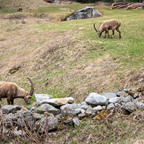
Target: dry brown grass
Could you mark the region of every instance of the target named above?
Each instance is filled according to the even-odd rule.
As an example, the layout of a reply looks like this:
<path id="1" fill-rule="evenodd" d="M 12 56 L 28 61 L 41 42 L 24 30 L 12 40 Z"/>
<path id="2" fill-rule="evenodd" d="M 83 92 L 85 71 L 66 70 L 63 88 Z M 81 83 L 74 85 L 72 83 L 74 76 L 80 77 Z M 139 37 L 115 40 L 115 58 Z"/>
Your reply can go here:
<path id="1" fill-rule="evenodd" d="M 48 93 L 59 97 L 66 96 L 73 96 L 78 101 L 83 101 L 87 96 L 91 92 L 97 92 L 102 93 L 108 91 L 118 91 L 119 89 L 137 87 L 142 84 L 138 80 L 143 77 L 143 69 L 133 69 L 131 70 L 123 69 L 121 65 L 109 55 L 106 55 L 103 57 L 95 59 L 89 59 L 89 54 L 93 50 L 92 41 L 81 41 L 78 39 L 81 34 L 81 31 L 84 31 L 83 27 L 78 29 L 64 31 L 55 29 L 41 30 L 37 28 L 38 26 L 44 24 L 44 25 L 53 24 L 49 19 L 33 18 L 25 18 L 24 20 L 27 24 L 23 24 L 21 19 L 4 19 L 0 21 L 1 28 L 0 31 L 0 69 L 1 67 L 0 76 L 0 80 L 12 81 L 17 83 L 24 88 L 29 89 L 26 78 L 28 76 L 34 80 L 35 84 L 35 93 Z M 20 65 L 22 66 L 20 70 L 11 76 L 5 77 L 9 70 L 16 65 Z"/>

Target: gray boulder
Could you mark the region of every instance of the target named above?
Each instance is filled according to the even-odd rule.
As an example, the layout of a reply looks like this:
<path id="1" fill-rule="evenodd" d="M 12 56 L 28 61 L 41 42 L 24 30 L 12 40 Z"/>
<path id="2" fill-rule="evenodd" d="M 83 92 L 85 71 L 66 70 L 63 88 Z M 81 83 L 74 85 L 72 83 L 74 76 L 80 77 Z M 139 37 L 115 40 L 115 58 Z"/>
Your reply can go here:
<path id="1" fill-rule="evenodd" d="M 53 114 L 56 115 L 60 113 L 60 110 L 51 105 L 47 104 L 43 104 L 37 108 L 36 112 L 40 114 L 44 114 L 44 112 L 48 111 L 48 112 Z"/>
<path id="2" fill-rule="evenodd" d="M 48 104 L 59 107 L 66 104 L 70 103 L 70 104 L 74 102 L 74 98 L 70 97 L 66 97 L 68 98 L 55 98 L 46 100 L 42 100 L 40 103 L 40 105 L 44 104 Z"/>
<path id="3" fill-rule="evenodd" d="M 113 103 L 110 103 L 107 107 L 108 110 L 110 110 L 116 107 L 115 106 Z"/>
<path id="4" fill-rule="evenodd" d="M 41 101 L 46 100 L 53 98 L 52 95 L 44 94 L 35 94 L 35 97 L 38 105 L 40 105 Z"/>
<path id="5" fill-rule="evenodd" d="M 74 116 L 73 121 L 75 127 L 80 125 L 80 122 L 78 118 L 76 116 L 75 118 Z"/>
<path id="6" fill-rule="evenodd" d="M 109 92 L 101 94 L 106 97 L 108 99 L 112 98 L 117 97 L 116 93 L 112 92 Z"/>
<path id="7" fill-rule="evenodd" d="M 90 93 L 88 97 L 87 97 L 85 101 L 86 103 L 94 106 L 101 105 L 107 105 L 108 101 L 106 97 L 98 94 L 96 93 Z"/>
<path id="8" fill-rule="evenodd" d="M 3 114 L 16 113 L 19 109 L 20 111 L 21 107 L 16 105 L 4 105 L 6 106 L 2 106 L 2 109 L 1 107 Z"/>
<path id="9" fill-rule="evenodd" d="M 49 119 L 48 117 L 48 121 L 46 118 L 43 118 L 35 123 L 35 130 L 39 132 L 40 133 L 44 133 L 45 131 L 49 132 L 47 131 L 53 131 L 57 129 L 58 127 L 58 119 L 55 117 L 50 117 Z"/>
<path id="10" fill-rule="evenodd" d="M 63 106 L 60 107 L 62 115 L 65 116 L 74 116 L 80 113 L 81 111 L 81 105 L 79 104 L 73 103 L 75 104 L 67 104 Z"/>
<path id="11" fill-rule="evenodd" d="M 109 103 L 119 103 L 121 101 L 121 97 L 113 97 L 115 98 L 110 98 L 109 101 Z"/>
<path id="12" fill-rule="evenodd" d="M 93 110 L 95 112 L 103 110 L 103 107 L 99 105 L 99 106 L 94 107 Z"/>
<path id="13" fill-rule="evenodd" d="M 123 109 L 129 112 L 132 112 L 136 110 L 136 106 L 133 102 L 129 102 L 122 105 L 122 107 Z"/>
<path id="14" fill-rule="evenodd" d="M 135 105 L 136 103 L 137 108 L 143 110 L 144 108 L 144 103 L 140 102 L 136 102 Z"/>
<path id="15" fill-rule="evenodd" d="M 18 120 L 17 120 L 19 124 L 23 127 L 26 125 L 30 127 L 31 128 L 33 128 L 34 127 L 35 119 L 32 113 L 29 111 L 27 111 L 21 110 L 16 113 L 16 114 L 18 118 Z"/>
<path id="16" fill-rule="evenodd" d="M 93 8 L 95 7 L 89 6 L 86 7 L 77 11 L 65 20 L 67 20 L 67 21 L 75 19 L 82 19 L 93 18 L 102 16 L 102 14 L 96 10 Z"/>

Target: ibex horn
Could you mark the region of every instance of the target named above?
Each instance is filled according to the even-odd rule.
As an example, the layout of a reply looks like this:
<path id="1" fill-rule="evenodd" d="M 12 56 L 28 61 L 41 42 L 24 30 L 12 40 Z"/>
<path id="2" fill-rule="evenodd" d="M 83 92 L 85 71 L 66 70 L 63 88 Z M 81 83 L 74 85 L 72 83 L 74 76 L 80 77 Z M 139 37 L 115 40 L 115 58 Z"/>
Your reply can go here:
<path id="1" fill-rule="evenodd" d="M 26 78 L 30 81 L 31 87 L 31 89 L 29 95 L 32 96 L 34 92 L 34 86 L 32 80 L 30 78 Z"/>
<path id="2" fill-rule="evenodd" d="M 95 26 L 95 22 L 93 25 L 96 32 L 97 32 L 97 30 Z"/>

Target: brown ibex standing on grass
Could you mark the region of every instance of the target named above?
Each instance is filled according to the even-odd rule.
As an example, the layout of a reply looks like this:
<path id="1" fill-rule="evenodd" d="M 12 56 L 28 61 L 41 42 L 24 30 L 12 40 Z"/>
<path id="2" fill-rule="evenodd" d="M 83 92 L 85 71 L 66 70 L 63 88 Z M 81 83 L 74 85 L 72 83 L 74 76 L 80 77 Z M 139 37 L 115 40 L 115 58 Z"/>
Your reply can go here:
<path id="1" fill-rule="evenodd" d="M 106 34 L 108 34 L 108 38 L 110 38 L 109 31 L 110 30 L 112 30 L 112 33 L 111 38 L 113 38 L 114 34 L 114 32 L 116 29 L 119 34 L 119 38 L 121 38 L 121 31 L 119 29 L 120 25 L 121 27 L 121 22 L 119 20 L 115 19 L 110 19 L 112 20 L 107 20 L 103 22 L 103 24 L 99 26 L 98 31 L 96 28 L 94 23 L 94 28 L 97 33 L 99 36 L 100 38 L 102 34 L 105 30 L 105 34 L 104 38 L 106 38 Z"/>
<path id="2" fill-rule="evenodd" d="M 28 105 L 30 102 L 30 100 L 34 92 L 34 88 L 32 80 L 30 78 L 26 78 L 30 81 L 31 87 L 31 88 L 30 92 L 25 91 L 24 89 L 19 87 L 16 83 L 10 82 L 0 81 L 0 101 L 2 97 L 3 98 L 7 98 L 7 102 L 10 106 L 10 104 L 13 105 L 15 97 L 16 98 L 23 98 Z"/>

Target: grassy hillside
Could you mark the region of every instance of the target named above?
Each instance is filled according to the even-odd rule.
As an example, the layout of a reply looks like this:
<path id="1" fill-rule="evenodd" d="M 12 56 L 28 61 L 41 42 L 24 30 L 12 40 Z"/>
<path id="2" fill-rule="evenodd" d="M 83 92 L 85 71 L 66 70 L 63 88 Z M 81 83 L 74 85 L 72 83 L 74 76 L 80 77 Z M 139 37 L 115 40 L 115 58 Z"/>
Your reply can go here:
<path id="1" fill-rule="evenodd" d="M 139 79 L 143 78 L 143 70 L 144 62 L 143 64 L 144 46 L 144 18 L 143 20 L 144 11 L 138 10 L 109 10 L 107 6 L 101 5 L 94 7 L 102 12 L 104 16 L 99 18 L 58 22 L 60 19 L 56 19 L 55 15 L 59 14 L 59 18 L 69 13 L 69 10 L 64 10 L 66 14 L 62 13 L 64 5 L 57 6 L 53 5 L 44 9 L 43 14 L 48 14 L 51 16 L 45 18 L 33 17 L 22 17 L 22 19 L 14 19 L 16 14 L 11 14 L 3 15 L 8 18 L 0 21 L 1 30 L 0 28 L 0 65 L 1 69 L 0 74 L 0 80 L 13 81 L 26 89 L 29 89 L 26 78 L 27 76 L 32 78 L 35 84 L 35 93 L 46 93 L 51 94 L 55 97 L 62 97 L 71 96 L 77 99 L 75 101 L 81 101 L 85 99 L 90 92 L 97 92 L 102 93 L 108 91 L 115 91 L 127 87 L 138 87 L 140 84 Z M 115 18 L 120 20 L 122 24 L 121 27 L 122 39 L 118 39 L 118 34 L 116 31 L 113 39 L 104 39 L 102 35 L 100 39 L 93 29 L 93 23 L 96 23 L 97 27 L 102 21 L 109 19 L 115 19 Z M 22 66 L 20 70 L 11 76 L 5 77 L 9 70 L 16 65 L 20 65 Z M 78 4 L 65 5 L 66 8 L 70 7 L 73 11 L 86 5 Z M 31 13 L 40 13 L 39 8 Z M 22 12 L 17 15 L 23 15 L 28 13 Z M 23 25 L 23 21 L 27 22 Z"/>
<path id="2" fill-rule="evenodd" d="M 70 5 L 62 4 L 46 4 L 42 1 L 35 1 L 35 6 L 31 11 L 26 11 L 19 13 L 14 13 L 20 5 L 16 7 L 5 3 L 5 8 L 1 9 L 0 14 L 0 80 L 11 81 L 15 82 L 20 86 L 28 90 L 30 89 L 26 77 L 30 77 L 34 81 L 35 87 L 35 93 L 47 93 L 52 95 L 55 97 L 66 97 L 71 96 L 75 98 L 76 102 L 81 102 L 87 97 L 90 92 L 95 92 L 102 93 L 110 91 L 117 91 L 124 88 L 136 88 L 143 84 L 140 79 L 144 78 L 144 56 L 144 18 L 143 20 L 144 10 L 127 10 L 123 9 L 113 10 L 109 10 L 105 4 L 100 3 L 94 7 L 103 13 L 103 17 L 82 20 L 64 21 L 59 21 L 78 9 L 86 6 L 88 4 L 82 4 L 74 3 Z M 99 122 L 92 120 L 83 120 L 79 128 L 73 128 L 71 125 L 67 131 L 65 127 L 60 127 L 55 136 L 52 137 L 53 142 L 64 142 L 76 144 L 77 143 L 117 143 L 137 143 L 144 140 L 143 129 L 143 121 L 132 120 L 134 114 L 127 117 L 119 115 L 116 115 L 112 124 L 108 122 Z M 118 34 L 116 31 L 113 39 L 104 39 L 103 35 L 100 39 L 93 29 L 93 23 L 96 23 L 97 28 L 102 21 L 110 19 L 119 19 L 121 23 L 122 40 L 118 38 Z M 12 67 L 21 65 L 21 68 L 15 73 L 9 76 L 5 76 Z M 15 104 L 25 105 L 24 100 L 16 100 Z M 6 100 L 4 98 L 0 104 L 2 105 L 6 104 Z M 12 9 L 7 9 L 9 5 Z M 29 2 L 34 2 L 34 0 L 30 0 Z M 34 101 L 31 105 L 35 105 Z"/>

